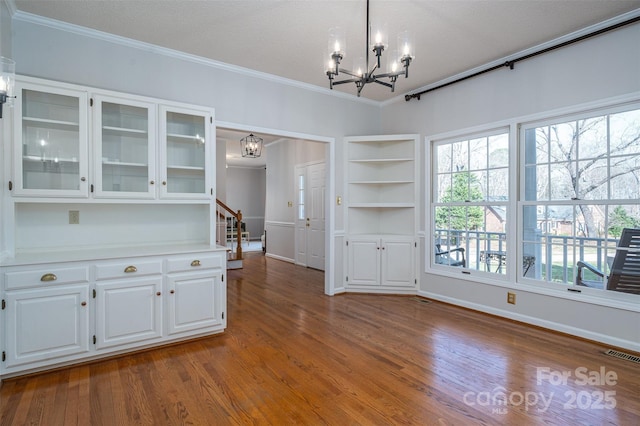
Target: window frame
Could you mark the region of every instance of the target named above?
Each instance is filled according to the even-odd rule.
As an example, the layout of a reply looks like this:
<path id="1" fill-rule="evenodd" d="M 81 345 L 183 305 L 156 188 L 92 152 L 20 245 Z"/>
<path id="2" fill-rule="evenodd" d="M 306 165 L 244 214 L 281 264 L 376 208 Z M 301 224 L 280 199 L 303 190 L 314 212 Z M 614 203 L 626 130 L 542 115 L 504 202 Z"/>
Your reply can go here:
<path id="1" fill-rule="evenodd" d="M 510 247 L 514 247 L 519 258 L 524 242 L 519 228 L 523 222 L 523 211 L 521 198 L 524 198 L 524 178 L 522 174 L 524 166 L 524 142 L 521 138 L 521 128 L 539 123 L 560 122 L 573 119 L 579 120 L 602 115 L 608 115 L 633 109 L 636 104 L 640 109 L 640 91 L 622 95 L 568 106 L 493 122 L 488 124 L 428 135 L 424 139 L 424 228 L 424 274 L 437 275 L 533 293 L 632 311 L 640 313 L 639 295 L 580 287 L 581 292 L 567 291 L 574 287 L 522 277 L 522 265 L 517 265 L 502 277 L 480 271 L 436 265 L 433 259 L 434 251 L 433 247 L 435 222 L 433 201 L 437 183 L 433 178 L 437 171 L 433 148 L 433 143 L 447 140 L 462 139 L 501 128 L 509 128 L 509 210 L 507 215 L 506 238 Z M 582 204 L 597 204 L 600 200 L 582 200 Z M 624 202 L 640 202 L 632 199 Z"/>

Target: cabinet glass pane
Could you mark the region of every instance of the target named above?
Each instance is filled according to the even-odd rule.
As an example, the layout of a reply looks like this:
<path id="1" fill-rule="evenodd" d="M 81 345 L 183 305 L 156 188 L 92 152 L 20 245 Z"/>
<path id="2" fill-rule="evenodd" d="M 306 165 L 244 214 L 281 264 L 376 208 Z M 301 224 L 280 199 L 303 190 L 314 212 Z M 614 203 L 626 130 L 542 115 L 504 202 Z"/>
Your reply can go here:
<path id="1" fill-rule="evenodd" d="M 149 163 L 148 165 L 150 143 L 148 130 L 149 126 L 147 108 L 103 102 L 102 107 L 102 183 L 104 191 L 143 192 L 148 191 L 149 171 Z"/>
<path id="2" fill-rule="evenodd" d="M 79 99 L 76 97 L 40 92 L 23 88 L 22 95 L 22 123 L 23 141 L 22 152 L 23 188 L 29 189 L 78 190 L 80 183 L 79 168 L 80 146 Z"/>
<path id="3" fill-rule="evenodd" d="M 166 149 L 167 163 L 167 193 L 205 193 L 205 117 L 173 112 L 167 112 L 167 145 Z"/>

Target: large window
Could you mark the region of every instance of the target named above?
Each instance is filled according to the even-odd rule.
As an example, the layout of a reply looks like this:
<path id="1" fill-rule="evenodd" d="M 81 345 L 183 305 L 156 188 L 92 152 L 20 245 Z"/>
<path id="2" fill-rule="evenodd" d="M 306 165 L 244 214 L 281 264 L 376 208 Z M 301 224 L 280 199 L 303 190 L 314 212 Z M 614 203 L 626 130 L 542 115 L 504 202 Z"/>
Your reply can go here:
<path id="1" fill-rule="evenodd" d="M 505 129 L 462 139 L 435 142 L 433 146 L 434 173 L 433 186 L 432 234 L 435 240 L 433 244 L 433 264 L 471 269 L 501 274 L 505 274 L 509 266 L 505 261 L 507 246 L 506 238 L 509 185 L 509 133 Z"/>
<path id="2" fill-rule="evenodd" d="M 640 103 L 616 106 L 558 118 L 520 124 L 514 123 L 507 129 L 461 137 L 445 137 L 430 141 L 431 169 L 429 266 L 440 271 L 462 271 L 470 275 L 509 279 L 532 285 L 580 290 L 590 288 L 640 294 L 640 135 Z M 612 277 L 620 276 L 624 267 L 633 289 L 614 288 Z M 632 258 L 633 265 L 622 265 L 621 258 Z M 510 135 L 517 135 L 519 140 L 510 140 Z M 629 244 L 631 249 L 620 250 Z"/>
<path id="3" fill-rule="evenodd" d="M 616 248 L 623 228 L 640 228 L 640 110 L 637 105 L 597 114 L 587 114 L 569 119 L 528 124 L 521 127 L 521 197 L 522 227 L 521 244 L 522 252 L 536 259 L 534 267 L 526 273 L 527 278 L 566 285 L 575 284 L 607 290 L 607 281 L 616 253 Z M 581 280 L 577 279 L 580 265 Z"/>

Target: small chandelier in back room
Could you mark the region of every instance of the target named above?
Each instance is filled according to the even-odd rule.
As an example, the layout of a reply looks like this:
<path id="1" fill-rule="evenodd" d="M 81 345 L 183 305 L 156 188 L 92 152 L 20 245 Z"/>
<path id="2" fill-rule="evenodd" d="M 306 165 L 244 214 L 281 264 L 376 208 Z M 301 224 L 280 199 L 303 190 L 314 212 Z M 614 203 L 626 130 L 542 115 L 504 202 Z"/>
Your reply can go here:
<path id="1" fill-rule="evenodd" d="M 401 75 L 408 77 L 408 69 L 411 62 L 414 57 L 413 52 L 414 47 L 409 32 L 405 31 L 398 35 L 397 50 L 391 51 L 387 56 L 386 73 L 374 74 L 377 70 L 381 70 L 381 57 L 384 50 L 389 47 L 386 25 L 378 25 L 373 28 L 369 20 L 369 0 L 367 0 L 366 13 L 366 37 L 365 58 L 359 58 L 352 70 L 343 69 L 339 66 L 345 55 L 346 47 L 344 32 L 338 28 L 332 28 L 329 32 L 329 60 L 326 64 L 325 70 L 329 80 L 330 90 L 335 85 L 354 82 L 357 88 L 357 96 L 359 96 L 365 84 L 373 82 L 390 88 L 394 92 L 396 79 Z M 369 51 L 375 52 L 377 61 L 369 71 Z M 341 73 L 352 77 L 337 81 L 333 80 Z M 380 79 L 389 79 L 386 82 Z"/>
<path id="2" fill-rule="evenodd" d="M 240 140 L 241 146 L 241 153 L 242 157 L 257 158 L 261 156 L 263 145 L 263 139 L 250 134 Z"/>

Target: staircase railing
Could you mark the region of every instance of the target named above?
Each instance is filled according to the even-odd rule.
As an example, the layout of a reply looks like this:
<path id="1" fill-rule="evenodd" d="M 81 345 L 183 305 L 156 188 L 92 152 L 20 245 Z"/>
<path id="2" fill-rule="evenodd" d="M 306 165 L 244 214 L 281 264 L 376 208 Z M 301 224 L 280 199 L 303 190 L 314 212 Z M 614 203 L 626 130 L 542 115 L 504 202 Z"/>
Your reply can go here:
<path id="1" fill-rule="evenodd" d="M 234 211 L 220 200 L 216 199 L 217 209 L 217 214 L 216 214 L 218 221 L 217 231 L 218 238 L 217 238 L 221 245 L 223 240 L 225 247 L 228 239 L 227 217 L 230 216 L 235 219 L 235 229 L 231 226 L 231 231 L 235 233 L 235 241 L 236 245 L 231 249 L 232 256 L 229 260 L 241 260 L 243 257 L 241 241 L 242 231 L 242 214 L 241 210 Z M 222 234 L 222 233 L 224 233 L 224 239 Z"/>

